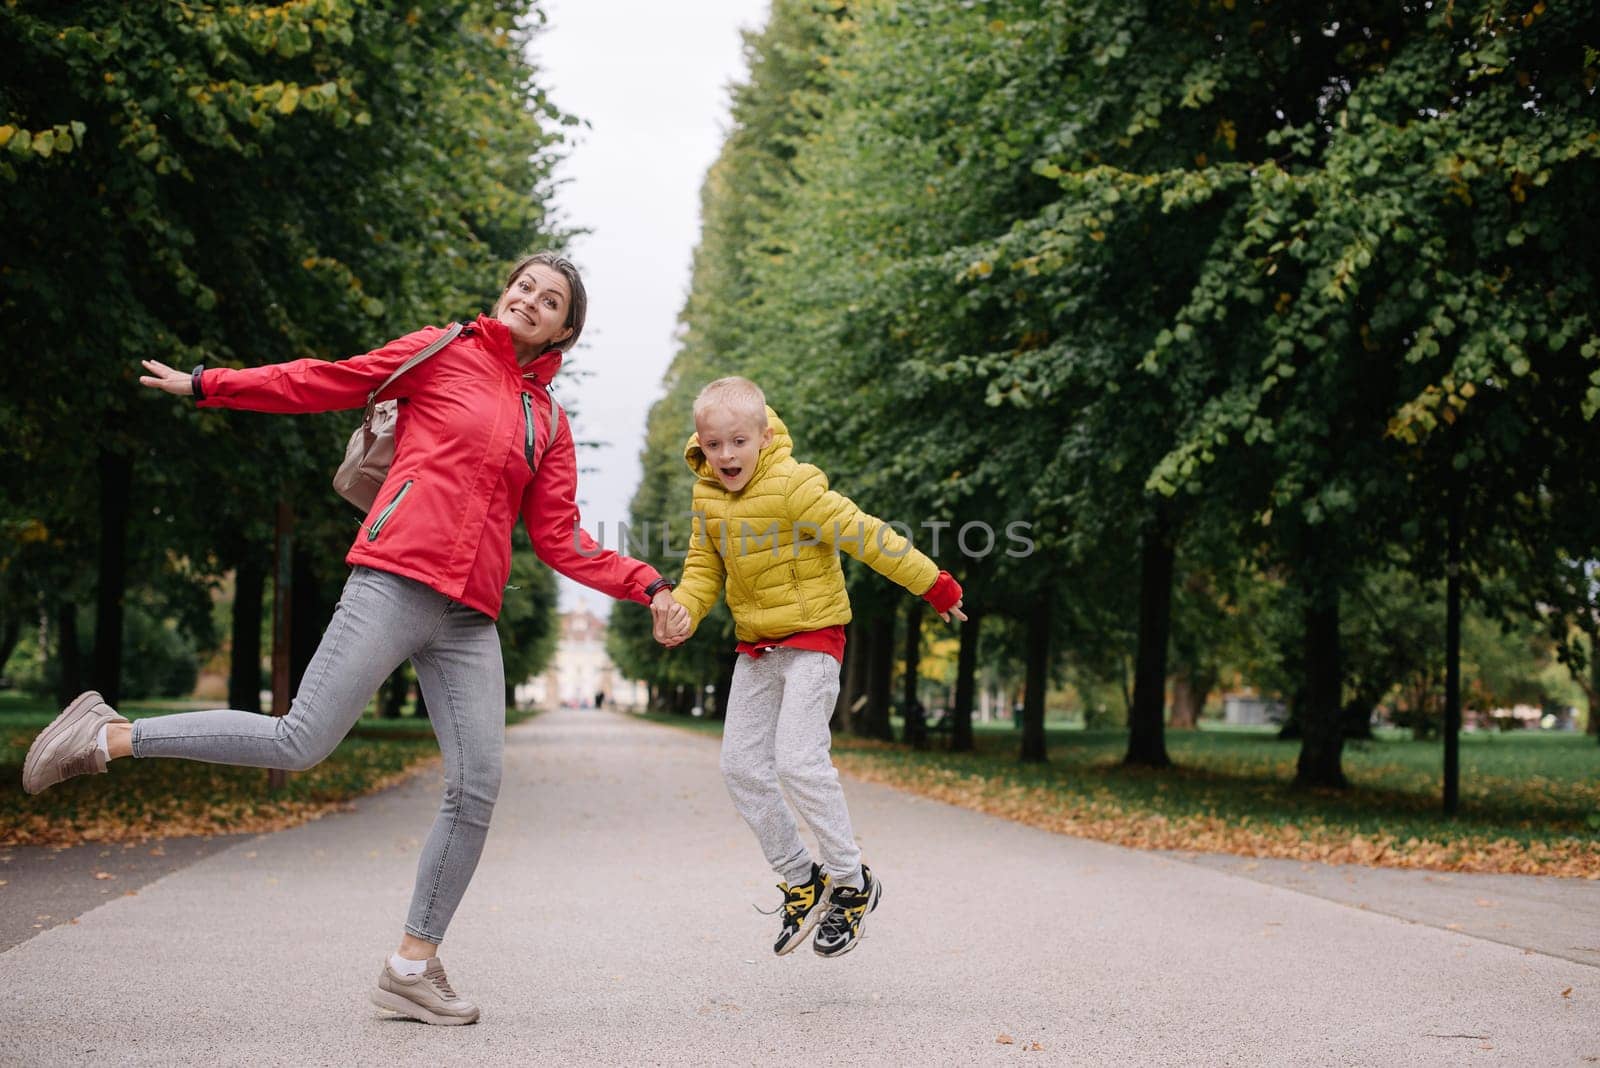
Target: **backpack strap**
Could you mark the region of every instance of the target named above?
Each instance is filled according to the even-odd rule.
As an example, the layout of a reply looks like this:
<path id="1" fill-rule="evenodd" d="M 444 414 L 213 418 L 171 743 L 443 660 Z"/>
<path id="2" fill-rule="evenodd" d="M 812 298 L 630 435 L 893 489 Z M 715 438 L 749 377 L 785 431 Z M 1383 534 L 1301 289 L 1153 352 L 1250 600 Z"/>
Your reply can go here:
<path id="1" fill-rule="evenodd" d="M 552 387 L 546 387 L 550 400 L 550 421 L 551 429 L 544 447 L 539 456 L 531 464 L 530 473 L 536 475 L 539 464 L 554 444 L 561 427 L 561 408 L 557 401 Z"/>
<path id="2" fill-rule="evenodd" d="M 437 338 L 411 357 L 398 369 L 389 376 L 384 383 L 370 393 L 364 414 L 364 425 L 370 425 L 377 396 L 407 372 L 444 348 L 462 332 L 462 323 L 453 321 L 448 328 Z"/>

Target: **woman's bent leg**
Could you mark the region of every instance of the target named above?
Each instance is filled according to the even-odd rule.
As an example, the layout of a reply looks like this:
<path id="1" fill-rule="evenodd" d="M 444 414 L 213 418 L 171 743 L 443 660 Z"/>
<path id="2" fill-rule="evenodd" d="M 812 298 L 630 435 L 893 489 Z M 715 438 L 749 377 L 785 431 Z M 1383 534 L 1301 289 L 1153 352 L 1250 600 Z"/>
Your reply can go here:
<path id="1" fill-rule="evenodd" d="M 200 711 L 138 720 L 132 726 L 132 749 L 135 757 L 176 757 L 222 764 L 302 770 L 317 764 L 341 741 L 384 679 L 431 635 L 449 601 L 420 583 L 365 568 L 355 568 L 346 584 L 335 612 L 306 671 L 287 716 L 272 717 L 235 710 Z"/>
<path id="2" fill-rule="evenodd" d="M 452 605 L 436 636 L 412 658 L 443 758 L 446 786 L 441 806 L 421 855 L 405 931 L 435 945 L 441 941 L 480 859 L 501 782 L 505 711 L 505 687 L 500 641 L 494 622 L 485 615 L 460 605 Z"/>

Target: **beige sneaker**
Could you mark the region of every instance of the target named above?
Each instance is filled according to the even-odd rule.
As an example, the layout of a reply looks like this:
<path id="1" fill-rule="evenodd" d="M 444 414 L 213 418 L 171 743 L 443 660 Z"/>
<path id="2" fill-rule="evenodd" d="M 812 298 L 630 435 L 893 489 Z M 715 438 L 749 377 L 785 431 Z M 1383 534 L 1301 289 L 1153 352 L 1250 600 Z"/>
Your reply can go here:
<path id="1" fill-rule="evenodd" d="M 376 1006 L 427 1023 L 446 1026 L 476 1023 L 480 1015 L 478 1006 L 459 997 L 450 986 L 441 962 L 435 957 L 429 959 L 423 974 L 408 977 L 395 972 L 386 960 L 370 999 Z"/>
<path id="2" fill-rule="evenodd" d="M 129 722 L 105 703 L 101 694 L 91 690 L 79 695 L 32 742 L 25 759 L 22 779 L 25 792 L 36 795 L 50 786 L 77 775 L 106 772 L 107 761 L 95 741 L 103 724 Z"/>

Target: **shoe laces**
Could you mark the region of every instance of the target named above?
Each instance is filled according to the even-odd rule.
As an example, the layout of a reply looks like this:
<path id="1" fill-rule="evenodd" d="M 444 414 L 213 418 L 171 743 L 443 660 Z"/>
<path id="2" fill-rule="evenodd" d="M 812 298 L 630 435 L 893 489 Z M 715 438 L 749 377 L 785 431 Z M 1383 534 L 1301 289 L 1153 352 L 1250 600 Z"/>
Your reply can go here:
<path id="1" fill-rule="evenodd" d="M 870 900 L 870 887 L 865 883 L 862 888 L 842 886 L 835 888 L 828 910 L 821 921 L 820 934 L 826 942 L 843 936 L 848 929 L 853 931 Z"/>
<path id="2" fill-rule="evenodd" d="M 60 766 L 60 772 L 63 779 L 85 774 L 101 773 L 104 769 L 98 759 L 99 755 L 98 747 L 91 742 L 91 745 L 75 756 L 62 762 Z"/>
<path id="3" fill-rule="evenodd" d="M 764 915 L 773 915 L 783 911 L 786 924 L 799 927 L 805 916 L 817 903 L 818 884 L 814 881 L 792 886 L 786 883 L 775 884 L 784 895 L 784 901 L 778 906 L 769 910 L 754 906 L 758 912 Z"/>
<path id="4" fill-rule="evenodd" d="M 442 967 L 438 970 L 426 974 L 425 977 L 443 997 L 449 1000 L 455 1000 L 457 996 L 450 984 L 445 972 Z"/>

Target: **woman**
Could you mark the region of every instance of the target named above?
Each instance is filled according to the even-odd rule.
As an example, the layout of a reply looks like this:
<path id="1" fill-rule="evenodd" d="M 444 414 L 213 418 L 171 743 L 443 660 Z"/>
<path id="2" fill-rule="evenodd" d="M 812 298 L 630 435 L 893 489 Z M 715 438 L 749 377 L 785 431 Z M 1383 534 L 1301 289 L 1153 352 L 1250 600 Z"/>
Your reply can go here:
<path id="1" fill-rule="evenodd" d="M 445 763 L 445 796 L 422 853 L 402 940 L 381 973 L 371 999 L 381 1007 L 434 1024 L 472 1024 L 480 1009 L 452 991 L 436 953 L 481 853 L 501 779 L 505 681 L 495 620 L 509 573 L 512 529 L 520 513 L 539 557 L 557 571 L 610 596 L 650 604 L 658 638 L 686 623 L 670 594 L 671 584 L 645 563 L 600 549 L 578 523 L 575 450 L 570 429 L 544 391 L 584 327 L 587 295 L 575 266 L 552 253 L 538 253 L 516 264 L 492 314 L 481 315 L 442 350 L 399 377 L 384 395 L 400 399 L 394 463 L 346 559 L 354 569 L 287 715 L 277 719 L 234 710 L 201 711 L 127 722 L 92 691 L 81 695 L 36 738 L 24 763 L 24 787 L 32 794 L 78 773 L 105 772 L 108 759 L 177 757 L 208 762 L 300 770 L 322 761 L 348 732 L 382 682 L 406 659 L 413 661 Z M 444 331 L 430 327 L 344 361 L 303 360 L 243 370 L 195 368 L 191 374 L 148 360 L 140 384 L 210 406 L 290 414 L 363 407 L 374 389 Z"/>

